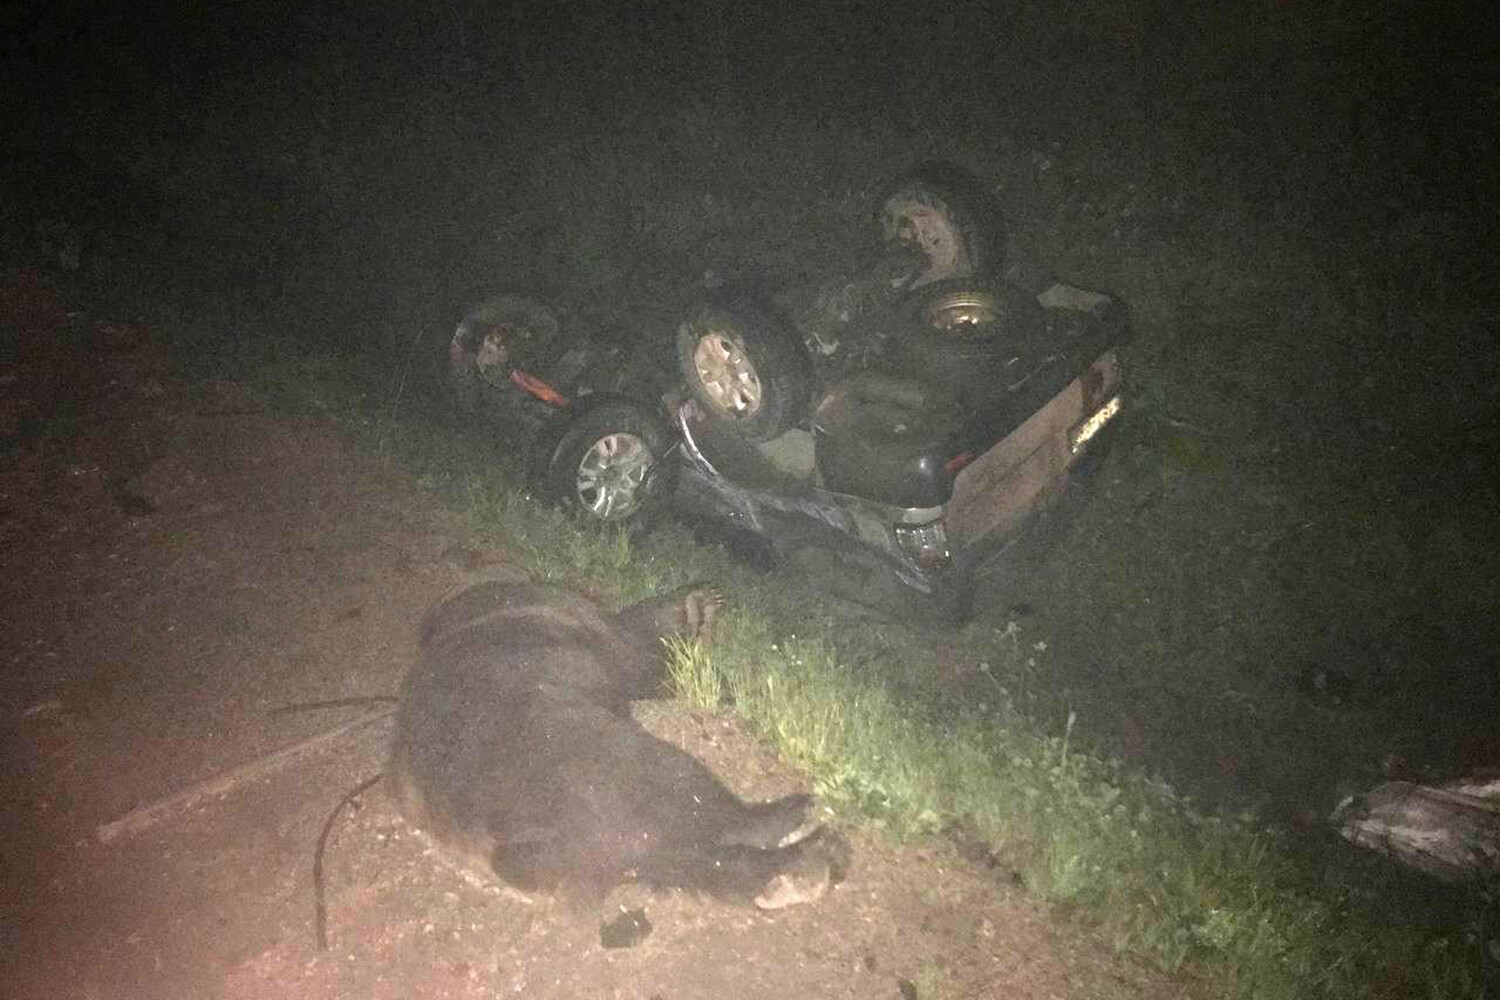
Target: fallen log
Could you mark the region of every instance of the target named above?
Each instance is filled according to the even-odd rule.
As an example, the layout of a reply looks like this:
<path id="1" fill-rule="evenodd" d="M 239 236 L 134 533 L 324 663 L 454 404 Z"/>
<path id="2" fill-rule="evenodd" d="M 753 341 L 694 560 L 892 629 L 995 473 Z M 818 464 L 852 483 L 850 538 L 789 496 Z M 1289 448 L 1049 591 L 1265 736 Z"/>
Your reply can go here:
<path id="1" fill-rule="evenodd" d="M 1352 844 L 1380 853 L 1401 864 L 1450 885 L 1473 887 L 1481 907 L 1479 939 L 1481 1000 L 1500 1000 L 1500 776 L 1467 778 L 1433 787 L 1399 780 L 1382 784 L 1364 795 L 1343 800 L 1330 818 L 1340 834 Z"/>
<path id="2" fill-rule="evenodd" d="M 1447 884 L 1460 884 L 1500 877 L 1500 777 L 1465 779 L 1433 787 L 1399 780 L 1382 784 L 1364 795 L 1344 800 L 1331 817 L 1340 834 L 1353 845 L 1382 853 L 1405 866 L 1427 874 Z"/>

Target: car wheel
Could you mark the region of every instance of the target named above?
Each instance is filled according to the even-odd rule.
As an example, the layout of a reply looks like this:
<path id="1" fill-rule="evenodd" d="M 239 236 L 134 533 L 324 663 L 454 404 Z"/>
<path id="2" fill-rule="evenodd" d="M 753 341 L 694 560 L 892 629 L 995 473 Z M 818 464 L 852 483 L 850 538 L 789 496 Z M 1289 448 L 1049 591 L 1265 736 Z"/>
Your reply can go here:
<path id="1" fill-rule="evenodd" d="M 998 272 L 1004 252 L 1004 232 L 999 209 L 975 177 L 958 167 L 944 162 L 922 165 L 893 184 L 876 213 L 882 240 L 889 246 L 904 244 L 919 247 L 929 265 L 910 282 L 913 289 L 946 279 L 984 278 Z"/>
<path id="2" fill-rule="evenodd" d="M 957 282 L 947 281 L 929 285 L 907 303 L 907 313 L 920 332 L 970 340 L 989 338 L 1002 328 L 1007 315 L 1009 303 L 994 291 L 969 281 Z"/>
<path id="3" fill-rule="evenodd" d="M 528 356 L 534 356 L 559 337 L 561 326 L 557 315 L 544 304 L 524 297 L 498 296 L 469 311 L 458 325 L 448 345 L 448 371 L 447 384 L 451 401 L 464 413 L 475 414 L 481 410 L 482 389 L 485 384 L 507 388 L 511 371 Z"/>
<path id="4" fill-rule="evenodd" d="M 759 307 L 743 302 L 729 306 L 703 305 L 680 325 L 677 336 L 678 365 L 692 395 L 716 419 L 750 441 L 768 441 L 794 426 L 806 409 L 809 390 L 809 362 L 801 341 L 780 321 Z"/>
<path id="5" fill-rule="evenodd" d="M 560 438 L 550 451 L 541 479 L 547 496 L 561 506 L 600 522 L 623 523 L 640 521 L 669 490 L 670 463 L 664 463 L 669 437 L 659 421 L 640 405 L 625 401 L 609 401 L 585 409 L 569 420 Z"/>
<path id="6" fill-rule="evenodd" d="M 1034 299 L 1004 285 L 995 285 L 964 279 L 938 281 L 912 293 L 902 307 L 902 332 L 890 340 L 887 350 L 892 363 L 915 378 L 926 379 L 963 397 L 994 398 L 998 383 L 1007 377 L 1003 369 L 1008 341 L 1039 328 L 1041 311 Z"/>

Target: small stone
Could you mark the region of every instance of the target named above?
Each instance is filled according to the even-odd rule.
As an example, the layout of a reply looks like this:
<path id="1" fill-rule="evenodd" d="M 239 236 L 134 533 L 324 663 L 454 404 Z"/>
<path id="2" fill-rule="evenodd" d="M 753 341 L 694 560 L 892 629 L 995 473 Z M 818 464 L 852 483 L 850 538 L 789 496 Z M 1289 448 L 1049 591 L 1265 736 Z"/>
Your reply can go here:
<path id="1" fill-rule="evenodd" d="M 653 928 L 646 916 L 644 909 L 633 909 L 622 912 L 617 918 L 601 925 L 600 940 L 602 947 L 609 949 L 632 947 L 638 944 L 650 934 Z"/>

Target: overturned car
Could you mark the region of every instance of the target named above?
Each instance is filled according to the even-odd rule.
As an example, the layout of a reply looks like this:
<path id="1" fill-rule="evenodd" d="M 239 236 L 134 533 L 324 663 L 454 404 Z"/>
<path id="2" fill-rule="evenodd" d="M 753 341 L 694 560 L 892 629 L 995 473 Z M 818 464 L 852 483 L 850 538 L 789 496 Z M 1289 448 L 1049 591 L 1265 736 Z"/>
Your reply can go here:
<path id="1" fill-rule="evenodd" d="M 975 567 L 1011 542 L 1035 513 L 1053 503 L 1123 409 L 1118 347 L 1128 332 L 1126 311 L 1109 296 L 1057 282 L 1026 262 L 1004 260 L 1000 220 L 981 186 L 957 168 L 935 163 L 893 183 L 875 211 L 878 248 L 866 268 L 768 298 L 733 289 L 718 289 L 687 310 L 675 332 L 675 365 L 661 363 L 661 342 L 576 330 L 539 302 L 502 296 L 466 315 L 449 344 L 449 384 L 463 410 L 504 426 L 531 454 L 536 486 L 549 497 L 590 517 L 623 522 L 663 509 L 706 520 L 752 538 L 781 563 L 844 569 L 833 592 L 876 607 L 926 610 L 954 620 L 965 616 Z"/>

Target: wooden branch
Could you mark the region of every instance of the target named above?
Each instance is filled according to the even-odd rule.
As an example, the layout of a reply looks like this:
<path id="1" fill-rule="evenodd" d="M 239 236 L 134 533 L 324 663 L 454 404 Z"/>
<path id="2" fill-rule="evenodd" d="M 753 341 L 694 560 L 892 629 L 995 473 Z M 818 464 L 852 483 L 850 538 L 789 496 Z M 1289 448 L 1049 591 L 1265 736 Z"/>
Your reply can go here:
<path id="1" fill-rule="evenodd" d="M 95 831 L 96 840 L 107 844 L 124 834 L 135 834 L 154 826 L 170 814 L 193 805 L 206 798 L 224 794 L 242 784 L 273 772 L 363 728 L 394 715 L 395 707 L 386 707 L 371 711 L 351 721 L 219 774 L 166 797 L 136 808 L 117 820 L 98 826 Z"/>

